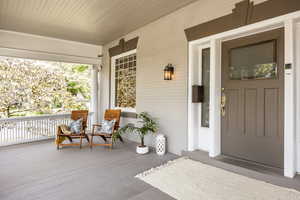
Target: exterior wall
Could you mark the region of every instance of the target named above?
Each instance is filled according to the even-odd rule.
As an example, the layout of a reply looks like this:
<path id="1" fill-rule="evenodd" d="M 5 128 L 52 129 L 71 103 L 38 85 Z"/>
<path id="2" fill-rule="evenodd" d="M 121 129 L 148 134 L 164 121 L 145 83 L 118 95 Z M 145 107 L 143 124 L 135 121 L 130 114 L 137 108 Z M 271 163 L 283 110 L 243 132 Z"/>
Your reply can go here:
<path id="1" fill-rule="evenodd" d="M 147 111 L 159 120 L 160 126 L 159 132 L 167 135 L 168 145 L 168 150 L 173 153 L 180 154 L 182 150 L 187 150 L 187 98 L 188 56 L 188 43 L 184 33 L 184 29 L 210 20 L 231 13 L 235 3 L 240 2 L 240 0 L 226 0 L 221 3 L 217 0 L 200 0 L 187 6 L 137 30 L 124 36 L 125 40 L 133 38 L 137 36 L 139 37 L 137 52 L 137 112 Z M 108 49 L 118 44 L 118 39 L 105 45 L 103 51 L 104 54 L 101 87 L 102 88 L 101 103 L 102 113 L 109 105 L 109 60 Z M 171 81 L 163 81 L 163 67 L 171 62 L 175 67 L 175 79 Z M 255 3 L 259 3 L 264 0 L 256 0 Z M 147 143 L 149 144 L 151 140 L 148 138 Z"/>

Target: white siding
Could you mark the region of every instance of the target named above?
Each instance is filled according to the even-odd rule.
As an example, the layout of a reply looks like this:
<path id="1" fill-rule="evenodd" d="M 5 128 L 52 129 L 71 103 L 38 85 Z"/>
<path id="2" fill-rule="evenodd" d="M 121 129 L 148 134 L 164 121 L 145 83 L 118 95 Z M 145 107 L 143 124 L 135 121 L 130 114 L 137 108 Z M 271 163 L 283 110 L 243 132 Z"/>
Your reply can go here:
<path id="1" fill-rule="evenodd" d="M 227 14 L 231 13 L 235 3 L 240 2 L 240 0 L 228 0 L 220 2 L 219 0 L 201 0 L 187 6 L 133 32 L 123 37 L 127 40 L 137 36 L 139 37 L 137 53 L 137 112 L 148 111 L 160 121 L 160 133 L 167 134 L 168 146 L 168 150 L 173 153 L 178 154 L 187 149 L 187 93 L 188 61 L 188 43 L 184 33 L 184 29 Z M 109 92 L 109 60 L 108 49 L 118 44 L 118 39 L 104 46 L 104 67 L 102 73 L 102 88 L 101 103 L 102 111 L 108 108 Z M 163 67 L 171 62 L 175 67 L 175 79 L 171 81 L 163 81 Z M 149 138 L 148 144 L 152 142 Z M 255 2 L 261 2 L 261 0 Z"/>

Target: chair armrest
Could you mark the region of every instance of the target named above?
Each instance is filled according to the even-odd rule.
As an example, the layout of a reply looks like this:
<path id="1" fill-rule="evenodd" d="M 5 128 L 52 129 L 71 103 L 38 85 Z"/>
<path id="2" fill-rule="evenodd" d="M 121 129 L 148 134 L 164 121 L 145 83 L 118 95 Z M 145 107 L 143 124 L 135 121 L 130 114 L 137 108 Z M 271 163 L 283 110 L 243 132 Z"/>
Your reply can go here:
<path id="1" fill-rule="evenodd" d="M 101 127 L 103 125 L 99 124 L 93 124 L 92 127 L 92 134 L 96 134 L 94 133 L 98 131 L 95 131 L 98 129 L 95 127 Z"/>

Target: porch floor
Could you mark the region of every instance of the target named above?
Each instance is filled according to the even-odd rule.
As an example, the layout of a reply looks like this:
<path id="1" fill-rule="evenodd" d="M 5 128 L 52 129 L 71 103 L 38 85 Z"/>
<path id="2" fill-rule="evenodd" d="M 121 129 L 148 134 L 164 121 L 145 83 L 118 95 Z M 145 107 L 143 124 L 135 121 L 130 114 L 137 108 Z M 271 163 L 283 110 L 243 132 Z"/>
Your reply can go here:
<path id="1" fill-rule="evenodd" d="M 300 191 L 300 175 L 298 175 L 292 179 L 284 177 L 282 171 L 274 168 L 270 168 L 265 166 L 259 165 L 252 163 L 224 156 L 219 156 L 216 158 L 210 158 L 207 152 L 199 151 L 201 150 L 197 150 L 192 152 L 185 152 L 187 151 L 182 152 L 182 155 L 187 156 L 191 159 L 213 166 L 245 176 L 255 179 L 270 183 L 276 185 L 288 188 L 296 189 L 296 190 Z"/>
<path id="2" fill-rule="evenodd" d="M 112 151 L 105 147 L 94 147 L 92 151 L 86 146 L 81 149 L 77 147 L 65 147 L 58 151 L 52 140 L 5 147 L 0 147 L 0 200 L 34 200 L 38 199 L 47 200 L 60 200 L 64 199 L 81 200 L 103 199 L 108 200 L 144 200 L 148 199 L 163 200 L 174 199 L 134 177 L 135 175 L 153 167 L 158 166 L 170 160 L 177 158 L 177 156 L 170 154 L 161 157 L 152 152 L 146 155 L 137 155 L 135 152 L 135 143 L 128 142 L 117 145 Z"/>

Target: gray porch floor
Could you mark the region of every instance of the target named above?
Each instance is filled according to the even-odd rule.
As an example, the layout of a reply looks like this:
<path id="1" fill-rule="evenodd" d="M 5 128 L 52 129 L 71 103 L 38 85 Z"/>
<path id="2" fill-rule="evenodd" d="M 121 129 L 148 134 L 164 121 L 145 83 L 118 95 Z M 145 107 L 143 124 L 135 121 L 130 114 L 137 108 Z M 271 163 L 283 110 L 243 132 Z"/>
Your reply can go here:
<path id="1" fill-rule="evenodd" d="M 191 159 L 213 166 L 245 176 L 255 179 L 270 183 L 276 185 L 288 188 L 296 189 L 296 190 L 300 191 L 300 176 L 298 175 L 292 179 L 284 177 L 281 170 L 270 168 L 252 163 L 224 156 L 220 156 L 214 159 L 209 157 L 207 153 L 199 150 L 191 152 L 182 152 L 183 156 L 187 156 Z"/>
<path id="2" fill-rule="evenodd" d="M 149 200 L 163 200 L 174 199 L 145 183 L 135 178 L 135 175 L 148 169 L 162 164 L 170 160 L 177 158 L 177 156 L 170 154 L 160 157 L 153 153 L 145 155 L 137 155 L 135 152 L 135 144 L 128 142 L 118 145 L 111 151 L 104 147 L 95 147 L 92 151 L 87 147 L 80 149 L 77 147 L 65 147 L 58 151 L 52 141 L 46 141 L 28 144 L 18 145 L 0 148 L 0 200 L 34 200 L 38 199 L 47 200 L 90 200 L 94 199 L 105 200 Z"/>
<path id="3" fill-rule="evenodd" d="M 165 200 L 174 199 L 134 177 L 135 175 L 148 169 L 163 164 L 169 160 L 176 159 L 177 155 L 169 154 L 162 157 L 158 156 L 154 152 L 146 155 L 137 155 L 135 152 L 135 143 L 129 142 L 128 141 L 124 144 L 118 144 L 113 150 L 103 147 L 95 147 L 92 151 L 86 146 L 80 150 L 78 147 L 65 147 L 58 151 L 52 141 L 45 141 L 27 144 L 4 147 L 0 147 L 0 200 L 34 200 L 38 199 L 47 200 L 90 200 L 94 199 L 107 200 Z M 199 151 L 182 153 L 187 156 L 192 159 L 236 173 L 284 187 L 293 188 L 300 191 L 300 177 L 298 176 L 294 179 L 289 179 L 274 171 L 249 164 L 226 158 L 210 159 L 206 153 Z"/>

